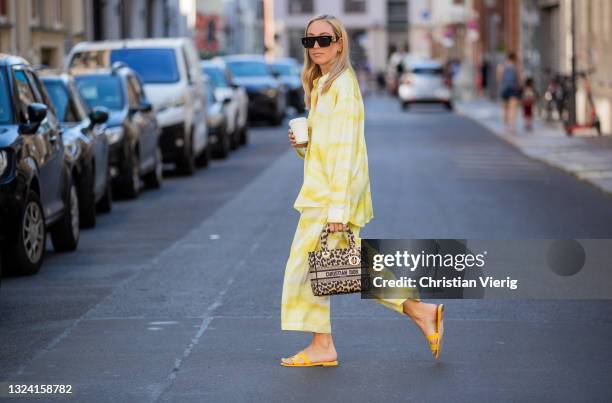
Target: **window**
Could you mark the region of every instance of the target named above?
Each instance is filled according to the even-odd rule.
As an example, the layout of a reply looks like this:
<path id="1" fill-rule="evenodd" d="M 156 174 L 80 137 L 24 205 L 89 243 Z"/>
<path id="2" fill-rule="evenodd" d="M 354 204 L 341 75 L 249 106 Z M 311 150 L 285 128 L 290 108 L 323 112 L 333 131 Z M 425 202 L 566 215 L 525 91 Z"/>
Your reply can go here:
<path id="1" fill-rule="evenodd" d="M 32 25 L 39 25 L 40 23 L 41 0 L 30 0 L 30 9 L 31 13 L 30 16 L 30 20 Z"/>
<path id="2" fill-rule="evenodd" d="M 8 15 L 8 0 L 0 0 L 0 21 L 4 20 Z"/>
<path id="3" fill-rule="evenodd" d="M 366 4 L 365 0 L 345 0 L 344 3 L 344 11 L 347 13 L 362 13 L 366 11 Z"/>
<path id="4" fill-rule="evenodd" d="M 288 0 L 288 14 L 308 14 L 314 12 L 313 0 Z"/>
<path id="5" fill-rule="evenodd" d="M 4 70 L 0 70 L 0 124 L 6 124 L 12 122 L 11 115 L 11 107 L 10 102 L 11 98 L 8 94 L 8 88 L 5 76 Z"/>
<path id="6" fill-rule="evenodd" d="M 80 95 L 84 98 L 90 109 L 97 106 L 103 106 L 113 110 L 122 110 L 124 103 L 123 90 L 119 78 L 115 76 L 97 75 L 76 76 L 77 85 Z"/>
<path id="7" fill-rule="evenodd" d="M 71 100 L 67 89 L 62 82 L 55 80 L 44 80 L 45 87 L 53 105 L 57 113 L 57 117 L 61 122 L 74 123 L 79 122 L 73 103 Z"/>
<path id="8" fill-rule="evenodd" d="M 209 76 L 210 83 L 214 88 L 221 87 L 227 87 L 229 86 L 227 82 L 226 77 L 221 69 L 214 67 L 204 67 L 203 72 Z"/>
<path id="9" fill-rule="evenodd" d="M 253 61 L 233 61 L 227 63 L 230 70 L 233 76 L 237 77 L 252 76 L 268 76 L 270 72 L 267 65 L 263 62 Z"/>
<path id="10" fill-rule="evenodd" d="M 26 75 L 25 70 L 21 69 L 14 69 L 13 72 L 15 80 L 16 89 L 17 95 L 18 119 L 23 122 L 27 122 L 28 120 L 27 107 L 32 103 L 36 102 L 36 99 Z"/>
<path id="11" fill-rule="evenodd" d="M 124 62 L 138 73 L 144 83 L 169 83 L 178 82 L 180 77 L 178 72 L 174 49 L 138 48 L 126 48 L 122 49 L 116 49 L 111 52 L 111 64 L 118 61 Z M 155 61 L 153 64 L 151 60 Z"/>
<path id="12" fill-rule="evenodd" d="M 51 3 L 51 21 L 50 21 L 52 26 L 58 28 L 62 26 L 62 0 L 53 0 Z"/>

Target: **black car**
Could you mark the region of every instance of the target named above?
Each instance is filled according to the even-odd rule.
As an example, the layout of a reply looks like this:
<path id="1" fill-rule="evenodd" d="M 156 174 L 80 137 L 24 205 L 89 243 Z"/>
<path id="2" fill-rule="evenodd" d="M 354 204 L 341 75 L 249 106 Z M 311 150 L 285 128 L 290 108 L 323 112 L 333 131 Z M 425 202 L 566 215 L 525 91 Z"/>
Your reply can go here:
<path id="1" fill-rule="evenodd" d="M 122 63 L 115 63 L 111 69 L 81 70 L 73 71 L 80 95 L 84 98 L 89 108 L 104 107 L 110 111 L 106 132 L 110 146 L 110 170 L 114 189 L 128 198 L 136 198 L 140 191 L 140 178 L 142 177 L 147 187 L 157 188 L 161 186 L 163 174 L 163 165 L 161 149 L 159 145 L 160 129 L 152 105 L 146 98 L 141 81 L 134 71 Z"/>
<path id="2" fill-rule="evenodd" d="M 246 89 L 248 95 L 249 101 L 248 115 L 250 120 L 257 120 L 264 119 L 277 126 L 281 124 L 286 114 L 286 87 L 276 78 L 276 74 L 267 63 L 263 55 L 233 55 L 221 57 L 230 71 L 234 82 Z"/>
<path id="3" fill-rule="evenodd" d="M 94 227 L 96 222 L 96 207 L 103 212 L 111 211 L 111 184 L 108 160 L 109 152 L 109 145 L 103 124 L 108 118 L 109 111 L 103 107 L 95 107 L 90 113 L 77 89 L 73 78 L 67 74 L 55 75 L 48 75 L 43 71 L 41 75 L 41 80 L 45 86 L 64 131 L 62 137 L 65 149 L 65 156 L 74 166 L 75 176 L 79 199 L 80 223 L 82 228 Z"/>
<path id="4" fill-rule="evenodd" d="M 277 74 L 279 78 L 287 87 L 287 104 L 295 108 L 298 113 L 301 114 L 305 112 L 304 93 L 301 77 L 300 66 L 296 60 L 292 58 L 279 58 L 270 63 L 272 70 Z"/>
<path id="5" fill-rule="evenodd" d="M 207 113 L 207 121 L 209 141 L 213 147 L 213 156 L 221 158 L 227 158 L 230 148 L 230 139 L 228 131 L 227 118 L 223 109 L 224 105 L 229 103 L 232 99 L 226 98 L 221 101 L 216 100 L 211 80 L 208 75 L 204 75 L 203 78 L 204 91 L 206 99 Z"/>
<path id="6" fill-rule="evenodd" d="M 55 251 L 69 251 L 77 248 L 80 233 L 79 226 L 79 205 L 77 189 L 73 179 L 72 168 L 64 157 L 61 128 L 47 93 L 39 78 L 25 60 L 14 56 L 0 55 L 0 245 L 4 264 L 12 271 L 22 274 L 34 274 L 40 269 L 44 255 L 46 235 L 49 230 Z"/>

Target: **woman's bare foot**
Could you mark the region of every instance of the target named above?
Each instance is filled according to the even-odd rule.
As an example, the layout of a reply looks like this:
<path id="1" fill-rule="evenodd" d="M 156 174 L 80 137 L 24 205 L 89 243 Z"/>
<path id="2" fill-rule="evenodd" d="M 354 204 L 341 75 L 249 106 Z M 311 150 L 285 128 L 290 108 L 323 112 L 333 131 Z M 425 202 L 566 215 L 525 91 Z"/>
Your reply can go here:
<path id="1" fill-rule="evenodd" d="M 332 339 L 331 334 L 318 333 L 314 333 L 312 343 L 301 351 L 305 352 L 311 363 L 333 361 L 337 360 L 337 353 Z M 289 364 L 296 364 L 303 363 L 302 358 L 297 358 L 294 356 L 286 358 L 282 358 L 282 362 Z"/>
<path id="2" fill-rule="evenodd" d="M 413 300 L 406 300 L 403 305 L 403 312 L 410 317 L 420 329 L 424 335 L 426 337 L 436 332 L 436 322 L 437 308 L 436 304 L 426 303 Z"/>

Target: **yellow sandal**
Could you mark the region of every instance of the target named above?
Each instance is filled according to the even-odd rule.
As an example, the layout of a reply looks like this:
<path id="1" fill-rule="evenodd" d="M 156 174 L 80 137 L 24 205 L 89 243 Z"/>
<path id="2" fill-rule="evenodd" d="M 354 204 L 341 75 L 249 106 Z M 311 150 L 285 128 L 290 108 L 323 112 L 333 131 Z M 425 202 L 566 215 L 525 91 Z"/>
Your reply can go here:
<path id="1" fill-rule="evenodd" d="M 436 318 L 436 332 L 428 336 L 427 336 L 430 346 L 431 352 L 435 359 L 439 359 L 440 354 L 441 350 L 443 337 L 444 333 L 444 325 L 443 321 L 444 311 L 444 305 L 440 303 L 437 307 Z"/>
<path id="2" fill-rule="evenodd" d="M 291 357 L 291 363 L 286 363 L 281 360 L 281 365 L 285 366 L 298 367 L 321 366 L 338 366 L 338 360 L 332 361 L 316 362 L 312 363 L 304 351 L 302 351 Z M 301 358 L 303 361 L 298 363 L 294 362 L 294 358 Z"/>

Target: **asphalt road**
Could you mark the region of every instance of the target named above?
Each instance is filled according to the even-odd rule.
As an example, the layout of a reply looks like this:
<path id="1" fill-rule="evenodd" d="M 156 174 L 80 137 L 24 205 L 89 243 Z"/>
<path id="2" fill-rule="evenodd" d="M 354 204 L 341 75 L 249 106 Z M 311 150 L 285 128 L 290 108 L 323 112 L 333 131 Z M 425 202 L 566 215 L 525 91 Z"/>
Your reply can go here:
<path id="1" fill-rule="evenodd" d="M 48 253 L 41 272 L 33 277 L 3 278 L 0 293 L 0 382 L 72 384 L 72 396 L 43 397 L 44 401 L 121 402 L 362 401 L 612 401 L 612 303 L 605 301 L 446 301 L 446 339 L 440 363 L 433 362 L 424 338 L 409 320 L 357 295 L 332 297 L 332 324 L 341 366 L 334 368 L 284 368 L 277 363 L 307 345 L 309 334 L 280 330 L 280 303 L 283 274 L 299 213 L 291 208 L 301 184 L 302 160 L 287 146 L 286 127 L 252 129 L 250 144 L 192 177 L 169 177 L 159 191 L 146 191 L 138 201 L 115 203 L 113 213 L 99 217 L 97 229 L 83 232 L 78 252 L 67 254 Z M 375 219 L 362 231 L 362 238 L 465 238 L 469 239 L 556 238 L 612 238 L 612 198 L 565 173 L 529 159 L 470 120 L 430 106 L 402 114 L 396 102 L 387 98 L 366 99 L 366 130 Z"/>

